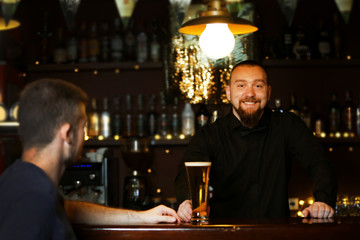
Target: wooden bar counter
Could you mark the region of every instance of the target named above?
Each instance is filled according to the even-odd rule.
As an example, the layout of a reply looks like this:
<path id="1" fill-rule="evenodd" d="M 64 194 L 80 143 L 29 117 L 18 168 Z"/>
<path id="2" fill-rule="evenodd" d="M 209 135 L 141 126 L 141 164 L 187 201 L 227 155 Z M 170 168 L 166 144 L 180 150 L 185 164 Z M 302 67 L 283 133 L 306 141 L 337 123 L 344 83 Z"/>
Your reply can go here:
<path id="1" fill-rule="evenodd" d="M 292 239 L 290 240 L 334 239 L 338 240 L 353 239 L 360 239 L 360 217 L 351 217 L 347 218 L 336 218 L 328 220 L 312 219 L 292 218 L 284 220 L 221 220 L 211 221 L 207 224 L 201 225 L 195 225 L 186 223 L 178 224 L 135 225 L 98 226 L 92 225 L 73 225 L 76 234 L 79 240 L 115 240 L 119 239 L 124 240 L 159 240 L 163 239 L 172 240 L 183 240 L 202 239 L 210 240 L 214 239 L 231 240 L 235 239 L 248 240 L 265 240 L 270 239 L 275 240 Z"/>

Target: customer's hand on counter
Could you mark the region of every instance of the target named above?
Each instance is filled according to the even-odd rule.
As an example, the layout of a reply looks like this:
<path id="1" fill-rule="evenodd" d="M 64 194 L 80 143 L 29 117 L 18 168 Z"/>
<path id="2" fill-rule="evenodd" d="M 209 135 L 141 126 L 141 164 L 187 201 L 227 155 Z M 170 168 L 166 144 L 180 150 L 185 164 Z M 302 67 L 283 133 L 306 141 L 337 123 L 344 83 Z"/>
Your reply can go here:
<path id="1" fill-rule="evenodd" d="M 312 205 L 306 208 L 302 211 L 303 216 L 306 218 L 306 217 L 317 218 L 332 218 L 334 214 L 334 211 L 332 207 L 323 202 L 314 202 Z"/>
<path id="2" fill-rule="evenodd" d="M 191 221 L 192 213 L 192 207 L 191 202 L 190 200 L 186 200 L 180 204 L 178 209 L 177 213 L 181 220 L 181 221 L 185 222 L 189 222 Z"/>
<path id="3" fill-rule="evenodd" d="M 159 205 L 159 206 L 153 208 L 145 211 L 140 211 L 141 217 L 140 215 L 141 220 L 145 223 L 180 223 L 180 219 L 175 210 L 174 210 L 163 205 Z"/>

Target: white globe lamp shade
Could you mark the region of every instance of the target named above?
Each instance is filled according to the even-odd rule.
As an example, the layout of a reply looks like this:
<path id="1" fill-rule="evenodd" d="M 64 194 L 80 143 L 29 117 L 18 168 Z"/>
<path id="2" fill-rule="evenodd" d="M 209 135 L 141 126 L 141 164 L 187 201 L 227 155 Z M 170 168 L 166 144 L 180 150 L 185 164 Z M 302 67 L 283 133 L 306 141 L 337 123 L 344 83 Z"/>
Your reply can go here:
<path id="1" fill-rule="evenodd" d="M 211 24 L 207 24 L 205 29 L 201 35 L 199 40 L 199 44 L 201 49 L 209 58 L 214 60 L 219 59 L 225 57 L 230 54 L 233 50 L 235 45 L 235 41 L 234 36 L 226 23 L 213 23 Z"/>

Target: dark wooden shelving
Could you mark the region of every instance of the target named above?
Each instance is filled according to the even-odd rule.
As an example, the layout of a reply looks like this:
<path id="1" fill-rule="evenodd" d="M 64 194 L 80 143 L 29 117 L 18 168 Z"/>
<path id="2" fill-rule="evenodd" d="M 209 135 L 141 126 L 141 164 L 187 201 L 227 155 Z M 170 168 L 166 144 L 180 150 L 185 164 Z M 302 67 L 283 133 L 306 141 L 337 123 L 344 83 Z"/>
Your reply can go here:
<path id="1" fill-rule="evenodd" d="M 281 68 L 286 67 L 292 67 L 301 68 L 308 67 L 306 68 L 313 67 L 337 67 L 341 68 L 346 67 L 360 67 L 360 60 L 337 59 L 316 59 L 306 60 L 288 59 L 290 60 L 282 59 L 264 59 L 263 61 L 262 59 L 262 64 L 266 67 L 277 67 Z"/>
<path id="2" fill-rule="evenodd" d="M 81 72 L 87 72 L 97 70 L 108 70 L 112 71 L 119 70 L 134 70 L 132 71 L 151 69 L 162 69 L 162 62 L 146 62 L 142 63 L 134 62 L 108 62 L 106 63 L 96 62 L 93 63 L 86 63 L 50 64 L 40 64 L 28 65 L 27 71 L 32 72 L 72 72 L 76 71 Z"/>
<path id="3" fill-rule="evenodd" d="M 125 139 L 123 138 L 116 140 L 112 138 L 102 140 L 94 139 L 90 139 L 85 141 L 84 146 L 89 147 L 119 147 L 123 144 Z M 190 138 L 181 139 L 177 138 L 171 139 L 159 139 L 151 138 L 150 141 L 150 145 L 153 146 L 176 146 L 187 145 L 190 139 Z"/>

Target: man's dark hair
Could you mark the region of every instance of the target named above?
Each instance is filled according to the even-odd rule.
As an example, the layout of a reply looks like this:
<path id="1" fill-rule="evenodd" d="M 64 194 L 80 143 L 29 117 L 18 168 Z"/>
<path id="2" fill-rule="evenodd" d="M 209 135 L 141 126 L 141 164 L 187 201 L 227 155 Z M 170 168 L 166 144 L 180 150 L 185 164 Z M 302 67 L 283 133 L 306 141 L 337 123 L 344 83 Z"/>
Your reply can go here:
<path id="1" fill-rule="evenodd" d="M 233 67 L 230 75 L 230 80 L 231 78 L 232 73 L 237 67 L 246 66 L 257 66 L 261 68 L 265 72 L 266 76 L 268 75 L 266 70 L 263 65 L 254 60 L 246 60 L 242 61 L 238 63 Z M 231 82 L 227 83 L 230 84 L 230 83 Z"/>
<path id="2" fill-rule="evenodd" d="M 56 130 L 64 123 L 69 123 L 72 129 L 76 131 L 78 122 L 81 118 L 80 108 L 79 107 L 81 103 L 87 104 L 88 96 L 83 90 L 71 83 L 58 79 L 40 79 L 29 84 L 25 87 L 20 96 L 18 113 L 19 123 L 19 134 L 23 144 L 24 150 L 32 147 L 41 148 L 50 143 L 54 138 Z"/>

